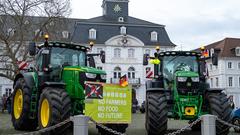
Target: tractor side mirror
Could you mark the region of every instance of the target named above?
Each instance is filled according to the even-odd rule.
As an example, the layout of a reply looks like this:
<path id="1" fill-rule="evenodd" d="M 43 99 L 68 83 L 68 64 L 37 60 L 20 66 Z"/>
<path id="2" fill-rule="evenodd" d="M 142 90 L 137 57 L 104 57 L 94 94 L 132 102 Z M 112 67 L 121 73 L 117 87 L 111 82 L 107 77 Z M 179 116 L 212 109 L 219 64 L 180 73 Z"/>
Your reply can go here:
<path id="1" fill-rule="evenodd" d="M 105 63 L 105 59 L 106 55 L 105 56 L 105 51 L 101 51 L 100 54 L 100 58 L 102 63 Z"/>
<path id="2" fill-rule="evenodd" d="M 88 55 L 88 60 L 89 66 L 95 68 L 96 67 L 94 57 L 90 55 L 89 57 Z"/>
<path id="3" fill-rule="evenodd" d="M 148 60 L 149 54 L 144 54 L 143 57 L 143 64 L 144 66 L 148 65 Z"/>
<path id="4" fill-rule="evenodd" d="M 29 45 L 28 49 L 30 56 L 32 56 L 36 55 L 36 46 L 35 42 L 30 42 Z"/>
<path id="5" fill-rule="evenodd" d="M 218 54 L 217 53 L 213 53 L 212 58 L 212 64 L 216 66 L 218 65 Z"/>

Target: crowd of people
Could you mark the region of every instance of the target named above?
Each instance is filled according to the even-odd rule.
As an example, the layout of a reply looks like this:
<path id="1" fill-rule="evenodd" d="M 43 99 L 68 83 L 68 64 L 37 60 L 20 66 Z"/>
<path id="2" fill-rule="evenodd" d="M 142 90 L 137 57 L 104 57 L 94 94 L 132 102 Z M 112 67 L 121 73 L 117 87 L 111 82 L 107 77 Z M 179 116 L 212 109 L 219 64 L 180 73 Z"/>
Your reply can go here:
<path id="1" fill-rule="evenodd" d="M 4 93 L 2 97 L 0 97 L 0 109 L 3 114 L 5 111 L 6 109 L 10 115 L 11 112 L 12 108 L 11 109 L 12 99 L 12 94 L 11 94 L 8 96 L 7 97 Z"/>

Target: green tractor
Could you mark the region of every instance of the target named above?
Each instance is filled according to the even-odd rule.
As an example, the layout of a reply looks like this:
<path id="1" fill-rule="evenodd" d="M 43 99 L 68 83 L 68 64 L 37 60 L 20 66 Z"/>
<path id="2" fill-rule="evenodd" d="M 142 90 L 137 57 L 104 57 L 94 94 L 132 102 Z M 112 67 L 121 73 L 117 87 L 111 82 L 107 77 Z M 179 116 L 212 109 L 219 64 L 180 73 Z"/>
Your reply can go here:
<path id="1" fill-rule="evenodd" d="M 63 121 L 74 115 L 84 114 L 85 104 L 85 94 L 84 90 L 86 81 L 97 82 L 106 82 L 106 72 L 95 68 L 95 63 L 93 57 L 99 55 L 103 64 L 105 61 L 105 54 L 103 51 L 99 54 L 89 54 L 87 53 L 90 48 L 81 45 L 56 42 L 48 42 L 47 38 L 44 44 L 37 46 L 33 43 L 29 45 L 29 53 L 31 56 L 35 56 L 34 62 L 34 66 L 27 71 L 20 71 L 15 77 L 13 86 L 14 90 L 13 95 L 12 114 L 12 121 L 13 125 L 16 130 L 36 130 L 39 126 L 39 129 L 50 127 Z M 109 127 L 116 127 L 119 132 L 124 132 L 128 125 L 112 124 L 108 124 Z M 62 127 L 50 132 L 50 134 L 62 134 L 65 129 Z M 98 129 L 102 134 L 106 134 L 106 130 Z M 72 127 L 72 124 L 68 124 L 66 127 Z"/>
<path id="2" fill-rule="evenodd" d="M 169 51 L 167 52 L 159 52 L 154 54 L 154 57 L 150 57 L 146 54 L 144 55 L 143 64 L 148 65 L 149 57 L 151 63 L 154 64 L 154 77 L 152 80 L 146 81 L 146 116 L 145 127 L 147 131 L 148 135 L 160 135 L 165 133 L 167 129 L 168 118 L 171 118 L 183 120 L 189 120 L 189 123 L 191 123 L 197 119 L 202 115 L 207 114 L 211 114 L 217 116 L 221 119 L 225 121 L 230 122 L 230 115 L 232 110 L 229 103 L 227 96 L 221 89 L 217 89 L 209 88 L 206 78 L 206 62 L 205 64 L 206 58 L 202 57 L 200 53 L 193 52 L 187 51 Z M 227 135 L 229 132 L 229 127 L 222 124 L 216 121 L 216 129 L 217 135 Z M 201 126 L 200 121 L 197 125 L 193 126 L 191 130 L 200 130 Z M 216 62 L 217 58 L 213 57 L 213 64 L 217 64 Z"/>

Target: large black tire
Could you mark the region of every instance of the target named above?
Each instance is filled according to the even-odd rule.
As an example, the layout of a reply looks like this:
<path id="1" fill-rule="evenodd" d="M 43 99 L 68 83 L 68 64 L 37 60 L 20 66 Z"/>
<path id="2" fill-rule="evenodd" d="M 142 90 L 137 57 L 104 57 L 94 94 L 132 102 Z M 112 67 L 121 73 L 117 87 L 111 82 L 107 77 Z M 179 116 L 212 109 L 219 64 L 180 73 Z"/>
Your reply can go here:
<path id="1" fill-rule="evenodd" d="M 167 105 L 166 95 L 161 92 L 147 92 L 146 101 L 146 115 L 145 113 L 146 118 L 145 123 L 145 127 L 147 131 L 148 135 L 160 135 L 165 133 L 167 129 L 167 123 L 168 121 L 167 112 L 168 114 Z"/>
<path id="2" fill-rule="evenodd" d="M 128 124 L 105 124 L 106 127 L 107 125 L 107 127 L 112 129 L 121 133 L 125 133 L 126 131 L 127 126 L 128 128 Z M 116 135 L 114 134 L 109 132 L 102 128 L 98 126 L 96 126 L 98 130 L 98 132 L 102 135 Z"/>
<path id="3" fill-rule="evenodd" d="M 36 129 L 38 125 L 37 119 L 31 119 L 29 118 L 30 114 L 30 107 L 31 91 L 29 87 L 26 84 L 23 78 L 19 78 L 16 82 L 14 88 L 14 90 L 12 100 L 12 110 L 11 114 L 13 126 L 16 130 L 22 130 L 31 131 Z M 19 104 L 22 104 L 21 111 L 19 111 L 19 116 L 16 115 L 16 108 L 14 110 L 14 106 L 16 107 L 17 105 L 20 101 L 21 103 Z M 19 102 L 18 99 L 19 100 L 16 96 L 17 92 L 20 92 L 22 95 L 22 97 Z M 30 125 L 32 126 L 29 126 Z"/>
<path id="4" fill-rule="evenodd" d="M 38 117 L 39 125 L 40 129 L 41 129 L 55 125 L 69 118 L 71 114 L 71 102 L 70 98 L 64 89 L 47 87 L 45 88 L 44 88 L 39 101 L 39 105 L 38 112 L 39 110 Z M 43 124 L 41 116 L 42 107 L 42 103 L 43 105 L 45 100 L 46 103 L 46 99 L 49 105 L 49 114 L 48 121 Z M 68 124 L 59 128 L 55 129 L 55 130 L 48 133 L 46 134 L 66 134 L 65 131 L 68 131 L 68 128 L 72 127 L 72 123 L 68 123 Z M 46 111 L 48 110 L 44 110 L 42 111 Z"/>
<path id="5" fill-rule="evenodd" d="M 223 120 L 227 122 L 231 122 L 231 114 L 232 110 L 226 94 L 218 92 L 219 93 L 215 92 L 217 93 L 207 93 L 207 96 L 209 104 L 209 108 L 210 114 L 214 115 Z M 219 135 L 228 135 L 229 131 L 229 126 L 227 126 L 217 121 L 216 122 L 216 134 Z"/>

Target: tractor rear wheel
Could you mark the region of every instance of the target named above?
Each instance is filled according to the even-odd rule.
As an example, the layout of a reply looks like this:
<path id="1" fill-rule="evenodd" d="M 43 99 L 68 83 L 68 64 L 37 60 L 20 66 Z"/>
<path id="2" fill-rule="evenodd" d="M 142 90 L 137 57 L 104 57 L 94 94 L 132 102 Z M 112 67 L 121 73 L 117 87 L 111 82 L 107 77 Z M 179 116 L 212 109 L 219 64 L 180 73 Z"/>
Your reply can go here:
<path id="1" fill-rule="evenodd" d="M 209 105 L 210 113 L 227 122 L 230 122 L 231 120 L 231 114 L 232 110 L 226 94 L 222 93 L 209 93 L 207 94 Z M 217 121 L 216 122 L 216 131 L 217 135 L 227 135 L 229 132 L 229 126 L 227 126 Z"/>
<path id="2" fill-rule="evenodd" d="M 167 113 L 168 113 L 167 106 L 167 102 L 165 94 L 164 94 L 161 92 L 149 92 L 147 93 L 146 102 L 146 112 L 145 117 L 146 115 L 145 125 L 148 135 L 157 135 L 164 134 L 167 129 L 167 124 L 168 120 Z"/>
<path id="3" fill-rule="evenodd" d="M 69 118 L 71 114 L 71 102 L 70 98 L 64 89 L 47 87 L 48 88 L 44 88 L 40 98 L 38 112 L 39 110 L 38 115 L 39 125 L 40 129 L 46 128 L 57 124 Z M 71 123 L 69 123 L 63 127 L 67 127 L 65 128 L 58 128 L 47 134 L 59 134 L 59 133 L 63 134 L 63 133 L 67 128 L 71 126 Z"/>
<path id="4" fill-rule="evenodd" d="M 128 128 L 128 124 L 105 124 L 105 126 L 109 128 L 114 130 L 115 131 L 122 133 L 125 133 L 126 131 L 127 126 Z M 116 135 L 112 133 L 111 133 L 104 129 L 98 126 L 97 125 L 98 132 L 102 135 Z"/>
<path id="5" fill-rule="evenodd" d="M 13 125 L 16 130 L 29 130 L 27 131 L 35 130 L 37 127 L 38 126 L 37 119 L 31 119 L 29 118 L 30 112 L 30 107 L 31 91 L 27 85 L 26 84 L 24 79 L 23 78 L 19 78 L 16 82 L 14 88 L 14 90 L 12 100 L 12 114 L 11 112 L 12 121 Z M 29 126 L 30 125 L 32 126 Z"/>

